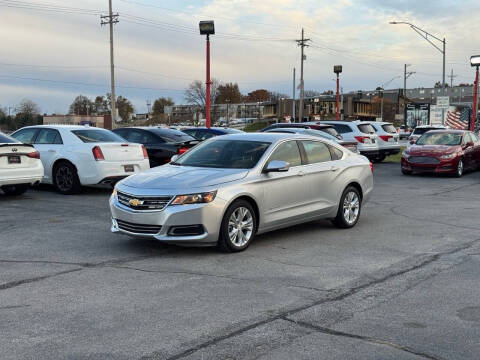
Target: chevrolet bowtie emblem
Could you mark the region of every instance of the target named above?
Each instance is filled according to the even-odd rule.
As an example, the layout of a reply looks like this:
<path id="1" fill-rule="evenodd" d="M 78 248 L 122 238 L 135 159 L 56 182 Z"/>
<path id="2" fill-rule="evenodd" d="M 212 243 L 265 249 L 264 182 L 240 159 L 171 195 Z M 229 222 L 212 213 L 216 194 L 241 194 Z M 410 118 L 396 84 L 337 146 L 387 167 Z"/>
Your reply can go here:
<path id="1" fill-rule="evenodd" d="M 137 199 L 134 198 L 129 201 L 129 205 L 130 205 L 134 207 L 136 207 L 144 204 L 144 201 Z"/>

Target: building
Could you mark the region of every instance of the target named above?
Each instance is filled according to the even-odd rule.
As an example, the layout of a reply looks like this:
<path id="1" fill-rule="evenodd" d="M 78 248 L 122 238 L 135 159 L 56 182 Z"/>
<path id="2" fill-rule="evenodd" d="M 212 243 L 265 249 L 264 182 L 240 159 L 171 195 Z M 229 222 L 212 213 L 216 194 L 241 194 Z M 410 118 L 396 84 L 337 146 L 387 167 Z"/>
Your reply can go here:
<path id="1" fill-rule="evenodd" d="M 88 125 L 102 128 L 111 129 L 111 115 L 103 115 L 99 116 L 95 115 L 77 115 L 72 114 L 68 115 L 43 115 L 43 125 Z"/>

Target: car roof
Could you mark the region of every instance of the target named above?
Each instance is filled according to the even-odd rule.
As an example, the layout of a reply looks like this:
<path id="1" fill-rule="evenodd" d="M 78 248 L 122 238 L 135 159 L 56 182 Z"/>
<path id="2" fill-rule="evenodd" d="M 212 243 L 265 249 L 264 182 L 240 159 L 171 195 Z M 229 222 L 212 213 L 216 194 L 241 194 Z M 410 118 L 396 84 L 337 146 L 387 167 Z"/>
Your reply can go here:
<path id="1" fill-rule="evenodd" d="M 393 123 L 389 122 L 372 121 L 363 121 L 363 123 L 368 123 L 373 124 L 384 125 L 388 124 L 393 125 Z"/>
<path id="2" fill-rule="evenodd" d="M 230 134 L 220 137 L 214 139 L 223 139 L 240 140 L 257 141 L 274 142 L 285 139 L 290 139 L 309 138 L 316 139 L 315 137 L 307 135 L 300 134 L 284 133 L 257 132 L 253 133 L 248 133 Z"/>
<path id="3" fill-rule="evenodd" d="M 432 128 L 447 129 L 445 126 L 441 125 L 419 125 L 415 128 Z"/>
<path id="4" fill-rule="evenodd" d="M 428 133 L 448 133 L 459 134 L 463 134 L 469 132 L 468 130 L 456 129 L 436 129 L 428 131 Z"/>
<path id="5" fill-rule="evenodd" d="M 103 128 L 98 127 L 81 125 L 63 125 L 59 124 L 59 125 L 52 124 L 48 124 L 46 125 L 34 125 L 22 127 L 21 129 L 32 128 L 47 128 L 54 129 L 75 130 L 82 130 L 91 129 L 108 130 Z"/>

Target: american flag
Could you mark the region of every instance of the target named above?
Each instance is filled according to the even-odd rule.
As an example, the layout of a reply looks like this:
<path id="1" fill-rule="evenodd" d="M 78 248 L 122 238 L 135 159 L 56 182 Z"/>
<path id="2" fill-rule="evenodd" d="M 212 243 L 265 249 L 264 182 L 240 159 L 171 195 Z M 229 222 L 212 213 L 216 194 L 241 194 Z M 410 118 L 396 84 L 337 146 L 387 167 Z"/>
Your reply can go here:
<path id="1" fill-rule="evenodd" d="M 469 114 L 470 112 L 468 108 L 461 109 L 463 110 L 448 111 L 445 123 L 445 125 L 453 129 L 468 129 L 469 121 Z"/>

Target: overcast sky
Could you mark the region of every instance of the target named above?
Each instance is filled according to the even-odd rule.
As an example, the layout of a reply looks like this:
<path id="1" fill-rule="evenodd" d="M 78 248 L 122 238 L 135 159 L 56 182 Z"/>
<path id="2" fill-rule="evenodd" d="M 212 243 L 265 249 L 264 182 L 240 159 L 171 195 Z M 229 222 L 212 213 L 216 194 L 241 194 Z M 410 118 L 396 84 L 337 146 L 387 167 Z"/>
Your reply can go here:
<path id="1" fill-rule="evenodd" d="M 198 21 L 208 19 L 214 19 L 217 34 L 211 38 L 212 76 L 224 82 L 238 82 L 243 94 L 260 87 L 292 95 L 292 67 L 300 68 L 300 50 L 294 40 L 299 38 L 303 26 L 306 37 L 312 40 L 306 52 L 305 73 L 305 90 L 334 90 L 333 64 L 343 64 L 341 79 L 344 91 L 373 89 L 398 76 L 387 88 L 403 87 L 403 63 L 413 64 L 409 69 L 417 72 L 408 79 L 408 87 L 431 86 L 442 78 L 442 54 L 407 26 L 387 24 L 391 20 L 408 21 L 447 41 L 447 76 L 452 68 L 456 76 L 454 83 L 473 82 L 474 74 L 469 65 L 469 56 L 480 52 L 479 0 L 327 0 L 113 0 L 114 10 L 121 15 L 114 34 L 117 94 L 125 96 L 133 102 L 137 112 L 146 112 L 146 100 L 166 96 L 171 97 L 178 103 L 183 102 L 183 90 L 194 79 L 205 79 L 205 39 L 198 34 Z M 108 9 L 108 0 L 0 0 L 2 51 L 0 57 L 0 107 L 15 107 L 24 97 L 35 101 L 45 113 L 66 113 L 75 95 L 82 94 L 92 97 L 108 92 L 110 84 L 108 27 L 100 27 L 100 14 Z"/>

